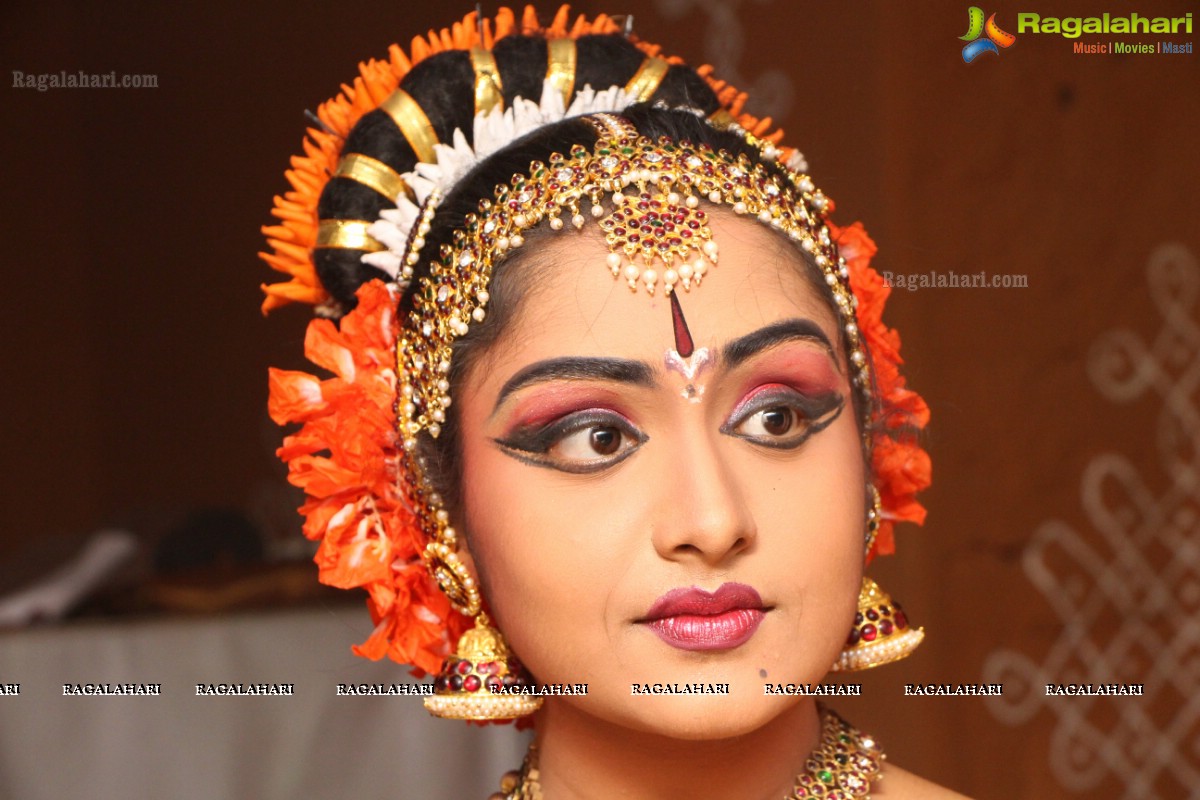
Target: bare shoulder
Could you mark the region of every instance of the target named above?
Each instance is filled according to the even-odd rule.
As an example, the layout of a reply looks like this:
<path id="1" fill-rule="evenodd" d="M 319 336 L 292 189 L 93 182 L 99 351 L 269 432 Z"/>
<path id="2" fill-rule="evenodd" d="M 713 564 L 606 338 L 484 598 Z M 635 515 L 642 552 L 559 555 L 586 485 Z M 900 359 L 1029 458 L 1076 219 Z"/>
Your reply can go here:
<path id="1" fill-rule="evenodd" d="M 888 800 L 970 800 L 966 796 L 931 782 L 885 761 L 882 778 L 873 788 L 871 798 L 884 798 Z"/>

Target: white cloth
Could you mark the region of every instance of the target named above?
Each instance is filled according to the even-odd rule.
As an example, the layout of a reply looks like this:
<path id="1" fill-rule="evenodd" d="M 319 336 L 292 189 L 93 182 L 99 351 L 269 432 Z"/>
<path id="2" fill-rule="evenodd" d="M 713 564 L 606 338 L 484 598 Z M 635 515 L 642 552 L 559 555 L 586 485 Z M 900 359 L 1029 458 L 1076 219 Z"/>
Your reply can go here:
<path id="1" fill-rule="evenodd" d="M 91 535 L 81 552 L 54 571 L 38 579 L 35 583 L 9 595 L 0 598 L 0 628 L 19 627 L 39 622 L 59 619 L 74 608 L 93 591 L 104 584 L 110 576 L 136 556 L 137 541 L 133 534 L 123 530 L 103 529 Z"/>
<path id="2" fill-rule="evenodd" d="M 374 663 L 351 655 L 349 645 L 365 640 L 372 625 L 364 607 L 339 607 L 145 622 L 81 622 L 59 627 L 0 633 L 0 684 L 20 683 L 20 695 L 0 695 L 0 798 L 7 800 L 121 799 L 224 800 L 343 800 L 460 800 L 496 792 L 501 774 L 520 765 L 527 739 L 508 726 L 483 728 L 429 717 L 416 696 L 336 697 L 337 683 L 397 683 L 409 681 L 405 668 L 389 662 Z M 196 697 L 196 683 L 294 683 L 295 696 Z M 162 683 L 162 696 L 63 696 L 63 683 Z"/>

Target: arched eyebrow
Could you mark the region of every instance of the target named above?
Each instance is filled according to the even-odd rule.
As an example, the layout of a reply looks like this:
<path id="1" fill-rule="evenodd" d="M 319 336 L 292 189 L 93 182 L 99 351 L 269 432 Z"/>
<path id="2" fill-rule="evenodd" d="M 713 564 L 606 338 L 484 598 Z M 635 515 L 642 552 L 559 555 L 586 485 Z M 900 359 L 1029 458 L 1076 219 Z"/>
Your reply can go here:
<path id="1" fill-rule="evenodd" d="M 650 365 L 640 361 L 614 358 L 594 357 L 561 357 L 536 362 L 520 370 L 508 380 L 500 390 L 492 414 L 496 411 L 508 396 L 517 390 L 533 384 L 557 380 L 603 380 L 629 384 L 644 387 L 653 387 L 655 383 L 654 374 Z"/>
<path id="2" fill-rule="evenodd" d="M 534 384 L 558 380 L 602 380 L 650 388 L 656 385 L 654 368 L 642 361 L 603 357 L 559 357 L 536 362 L 525 367 L 512 376 L 500 390 L 492 412 L 493 416 L 506 398 L 518 390 Z M 774 323 L 733 340 L 722 348 L 720 357 L 723 367 L 733 368 L 766 349 L 788 341 L 801 340 L 815 341 L 826 349 L 839 372 L 841 368 L 830 340 L 814 321 L 802 317 Z"/>
<path id="3" fill-rule="evenodd" d="M 805 318 L 794 318 L 771 324 L 729 342 L 721 349 L 720 358 L 721 365 L 725 368 L 734 368 L 760 352 L 787 341 L 804 340 L 814 341 L 824 347 L 840 373 L 842 368 L 830 339 L 815 321 Z"/>

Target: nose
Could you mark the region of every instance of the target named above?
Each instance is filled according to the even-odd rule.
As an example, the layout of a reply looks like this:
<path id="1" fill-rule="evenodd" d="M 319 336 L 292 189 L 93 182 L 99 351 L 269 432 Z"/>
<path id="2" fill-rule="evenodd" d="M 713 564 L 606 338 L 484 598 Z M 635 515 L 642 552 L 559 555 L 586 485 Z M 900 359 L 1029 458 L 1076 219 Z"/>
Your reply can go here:
<path id="1" fill-rule="evenodd" d="M 683 439 L 670 455 L 660 474 L 662 482 L 659 495 L 664 502 L 658 506 L 652 536 L 654 546 L 661 557 L 671 560 L 692 560 L 715 566 L 724 566 L 735 556 L 753 546 L 757 533 L 744 485 L 722 447 L 727 445 L 721 434 L 702 435 L 693 431 L 693 435 Z"/>

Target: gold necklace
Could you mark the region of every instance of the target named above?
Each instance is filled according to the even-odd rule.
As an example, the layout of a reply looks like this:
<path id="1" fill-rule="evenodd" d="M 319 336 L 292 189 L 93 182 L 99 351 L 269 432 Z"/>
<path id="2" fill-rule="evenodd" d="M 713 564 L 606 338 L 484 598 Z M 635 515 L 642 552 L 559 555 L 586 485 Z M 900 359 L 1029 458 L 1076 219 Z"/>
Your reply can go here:
<path id="1" fill-rule="evenodd" d="M 871 786 L 879 779 L 885 755 L 873 737 L 859 731 L 830 709 L 818 704 L 821 726 L 820 742 L 807 758 L 804 772 L 797 777 L 793 790 L 785 800 L 870 800 Z M 539 780 L 536 745 L 531 743 L 521 770 L 505 773 L 501 780 L 501 791 L 490 796 L 488 800 L 544 800 Z"/>

